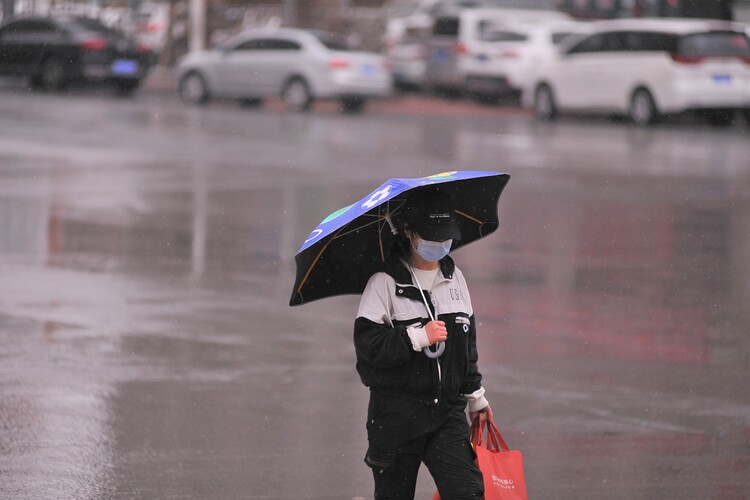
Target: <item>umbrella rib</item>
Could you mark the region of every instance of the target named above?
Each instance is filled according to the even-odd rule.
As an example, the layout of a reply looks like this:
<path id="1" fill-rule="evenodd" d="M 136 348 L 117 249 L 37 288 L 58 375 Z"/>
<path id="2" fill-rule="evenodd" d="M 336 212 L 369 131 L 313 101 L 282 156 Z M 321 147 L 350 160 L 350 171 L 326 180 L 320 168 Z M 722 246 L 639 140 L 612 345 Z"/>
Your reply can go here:
<path id="1" fill-rule="evenodd" d="M 378 219 L 373 221 L 366 224 L 351 228 L 350 230 L 344 233 L 339 232 L 331 239 L 335 239 L 339 237 L 345 236 L 351 233 L 377 223 L 385 219 L 380 216 L 379 215 L 374 217 L 378 217 Z"/>
<path id="2" fill-rule="evenodd" d="M 455 210 L 456 213 L 477 223 L 481 225 L 482 224 L 484 224 L 484 222 L 461 211 L 457 210 Z"/>
<path id="3" fill-rule="evenodd" d="M 303 286 L 320 258 L 327 248 L 330 243 L 337 238 L 345 236 L 355 231 L 379 222 L 382 218 L 383 221 L 385 218 L 378 215 L 376 220 L 364 225 L 353 228 L 349 231 L 342 233 L 343 227 L 331 238 L 329 239 L 317 255 L 311 264 L 300 283 L 297 289 L 297 293 L 300 293 Z"/>
<path id="4" fill-rule="evenodd" d="M 309 267 L 303 278 L 300 283 L 297 289 L 297 293 L 301 293 L 301 290 L 313 269 L 322 255 L 325 251 L 330 243 L 336 236 L 333 238 L 329 239 L 317 255 Z"/>
<path id="5" fill-rule="evenodd" d="M 363 217 L 373 217 L 375 220 L 359 226 L 352 228 L 346 232 L 342 232 L 343 230 L 348 224 L 339 229 L 326 243 L 317 255 L 309 267 L 297 288 L 297 293 L 301 293 L 301 290 L 309 277 L 313 269 L 331 242 L 336 239 L 347 235 L 374 224 L 378 224 L 378 236 L 381 233 L 383 226 L 382 222 L 387 220 L 385 216 L 395 213 L 388 210 L 387 211 L 386 215 L 381 215 L 379 206 L 379 214 L 363 214 Z M 379 237 L 381 256 L 381 260 L 384 260 L 384 251 L 382 245 L 382 239 Z M 387 205 L 390 206 L 390 199 Z M 402 203 L 396 210 L 401 207 Z"/>

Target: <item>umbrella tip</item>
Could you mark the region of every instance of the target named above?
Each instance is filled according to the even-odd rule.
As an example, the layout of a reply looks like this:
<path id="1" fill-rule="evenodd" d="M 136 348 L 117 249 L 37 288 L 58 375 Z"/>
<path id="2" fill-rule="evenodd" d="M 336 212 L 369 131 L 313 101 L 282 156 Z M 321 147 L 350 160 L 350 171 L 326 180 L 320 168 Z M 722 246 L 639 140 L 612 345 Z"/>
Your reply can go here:
<path id="1" fill-rule="evenodd" d="M 301 305 L 303 302 L 302 296 L 298 292 L 294 292 L 290 299 L 289 304 L 289 306 L 293 307 L 294 306 Z"/>

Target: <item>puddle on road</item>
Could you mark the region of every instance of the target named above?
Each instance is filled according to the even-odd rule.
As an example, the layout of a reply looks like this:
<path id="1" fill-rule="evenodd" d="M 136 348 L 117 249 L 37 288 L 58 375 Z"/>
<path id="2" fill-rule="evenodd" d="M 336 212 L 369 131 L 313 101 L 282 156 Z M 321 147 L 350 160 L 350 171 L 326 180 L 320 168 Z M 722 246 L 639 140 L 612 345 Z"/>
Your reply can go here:
<path id="1" fill-rule="evenodd" d="M 66 447 L 82 459 L 71 480 L 53 477 L 75 494 L 77 487 L 99 485 L 91 496 L 107 496 L 106 487 L 135 496 L 169 492 L 197 496 L 223 484 L 228 492 L 251 491 L 255 482 L 271 492 L 302 491 L 300 484 L 317 485 L 309 467 L 298 483 L 273 478 L 281 460 L 301 468 L 327 454 L 357 465 L 358 482 L 368 473 L 360 463 L 362 429 L 330 425 L 340 413 L 329 401 L 361 401 L 363 392 L 354 373 L 347 317 L 356 314 L 327 303 L 290 311 L 286 306 L 293 278 L 292 257 L 305 237 L 326 215 L 376 188 L 369 175 L 344 181 L 310 173 L 291 178 L 276 172 L 195 166 L 182 171 L 172 164 L 110 171 L 43 168 L 27 173 L 14 171 L 13 189 L 4 184 L 0 192 L 0 271 L 17 281 L 0 283 L 1 360 L 16 359 L 16 375 L 33 364 L 23 350 L 38 356 L 39 371 L 24 375 L 24 393 L 3 400 L 0 423 L 23 431 L 11 445 L 14 458 L 30 446 L 51 459 L 30 471 L 42 479 L 50 468 L 66 473 L 63 462 L 40 440 Z M 576 479 L 606 497 L 602 479 L 627 492 L 630 474 L 652 485 L 656 499 L 661 478 L 638 470 L 642 457 L 654 455 L 654 468 L 679 482 L 695 475 L 730 489 L 744 484 L 715 472 L 728 461 L 744 474 L 748 466 L 735 442 L 746 438 L 749 419 L 745 383 L 748 364 L 747 322 L 750 200 L 728 180 L 547 171 L 515 173 L 501 199 L 499 232 L 456 253 L 456 259 L 466 274 L 480 325 L 480 357 L 507 430 L 528 452 L 532 481 L 546 484 Z M 709 472 L 692 463 L 669 471 L 670 461 L 695 453 L 712 453 Z M 69 390 L 58 399 L 41 385 L 50 380 Z M 0 467 L 22 478 L 30 460 L 9 470 L 0 458 Z M 434 131 L 417 140 L 440 141 L 451 135 Z M 458 139 L 460 155 L 477 145 L 464 137 Z M 312 337 L 290 341 L 309 322 Z M 2 389 L 14 389 L 14 377 L 5 377 Z M 346 331 L 343 344 L 329 330 Z M 361 414 L 347 407 L 347 423 Z M 277 422 L 305 422 L 290 430 Z M 622 394 L 622 387 L 633 387 L 644 393 Z M 577 391 L 597 401 L 567 397 Z M 154 469 L 170 474 L 167 483 Z M 716 414 L 701 413 L 713 404 Z M 277 450 L 279 442 L 293 449 Z"/>

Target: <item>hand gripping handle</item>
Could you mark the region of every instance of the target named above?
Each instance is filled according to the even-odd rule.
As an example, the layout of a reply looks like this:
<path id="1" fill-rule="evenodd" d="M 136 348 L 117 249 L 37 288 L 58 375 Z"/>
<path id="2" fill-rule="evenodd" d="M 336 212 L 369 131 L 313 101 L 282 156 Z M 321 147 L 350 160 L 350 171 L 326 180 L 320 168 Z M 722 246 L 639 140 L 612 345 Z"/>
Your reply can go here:
<path id="1" fill-rule="evenodd" d="M 441 341 L 434 344 L 437 350 L 433 351 L 429 346 L 423 348 L 422 351 L 427 357 L 432 359 L 439 358 L 443 353 L 445 349 L 445 343 Z"/>

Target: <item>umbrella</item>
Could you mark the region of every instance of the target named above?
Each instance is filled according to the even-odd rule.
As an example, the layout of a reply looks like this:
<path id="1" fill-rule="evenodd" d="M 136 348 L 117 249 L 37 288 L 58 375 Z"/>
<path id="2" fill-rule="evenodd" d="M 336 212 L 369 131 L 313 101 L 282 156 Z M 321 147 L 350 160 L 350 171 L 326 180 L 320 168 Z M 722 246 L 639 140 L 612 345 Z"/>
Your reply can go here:
<path id="1" fill-rule="evenodd" d="M 388 258 L 394 239 L 390 220 L 399 214 L 411 190 L 429 185 L 437 185 L 452 197 L 462 238 L 454 243 L 453 250 L 494 232 L 498 226 L 497 207 L 499 196 L 510 178 L 508 174 L 484 171 L 453 171 L 420 178 L 392 178 L 359 201 L 332 213 L 317 226 L 303 243 L 296 256 L 296 278 L 290 302 L 291 307 L 330 296 L 362 293 L 371 275 L 379 270 Z"/>

